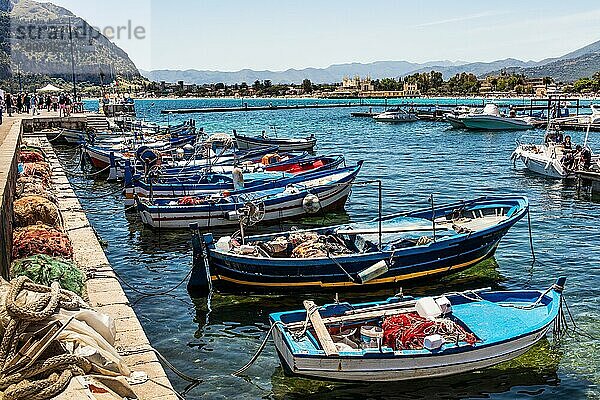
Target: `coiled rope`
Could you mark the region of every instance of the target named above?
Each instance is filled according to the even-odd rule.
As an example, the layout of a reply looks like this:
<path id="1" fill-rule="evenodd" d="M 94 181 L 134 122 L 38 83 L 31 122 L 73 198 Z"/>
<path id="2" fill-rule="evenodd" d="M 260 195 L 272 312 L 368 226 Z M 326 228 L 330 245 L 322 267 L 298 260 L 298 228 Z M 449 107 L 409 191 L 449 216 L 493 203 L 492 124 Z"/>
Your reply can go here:
<path id="1" fill-rule="evenodd" d="M 5 374 L 5 369 L 19 354 L 20 337 L 31 323 L 44 321 L 61 309 L 72 311 L 87 307 L 81 298 L 74 293 L 61 289 L 58 282 L 53 282 L 50 287 L 34 284 L 29 278 L 23 276 L 13 279 L 5 300 L 8 317 L 8 321 L 0 347 L 0 390 L 4 390 L 4 400 L 43 400 L 51 398 L 64 390 L 73 376 L 86 374 L 92 369 L 89 361 L 82 357 L 70 354 L 60 354 L 21 368 L 15 372 Z M 17 298 L 24 291 L 28 291 L 42 295 L 35 301 L 25 305 L 18 305 Z"/>

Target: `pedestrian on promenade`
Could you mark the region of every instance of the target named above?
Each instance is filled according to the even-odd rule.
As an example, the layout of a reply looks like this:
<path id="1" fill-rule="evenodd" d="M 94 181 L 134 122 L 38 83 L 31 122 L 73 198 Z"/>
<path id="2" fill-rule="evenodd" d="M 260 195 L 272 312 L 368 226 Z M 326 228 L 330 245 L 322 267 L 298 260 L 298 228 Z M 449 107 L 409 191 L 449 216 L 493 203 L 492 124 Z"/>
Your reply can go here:
<path id="1" fill-rule="evenodd" d="M 18 94 L 16 97 L 16 111 L 19 115 L 22 111 L 23 107 L 23 101 L 22 94 Z"/>
<path id="2" fill-rule="evenodd" d="M 35 116 L 36 114 L 40 114 L 37 111 L 37 97 L 34 95 L 32 95 L 30 99 L 30 103 L 29 106 L 31 110 L 32 115 Z"/>
<path id="3" fill-rule="evenodd" d="M 5 106 L 9 117 L 12 117 L 12 113 L 13 101 L 11 96 L 10 93 L 7 93 L 5 99 Z"/>
<path id="4" fill-rule="evenodd" d="M 23 98 L 23 105 L 24 111 L 28 114 L 30 113 L 31 107 L 31 97 L 29 94 L 25 94 Z"/>
<path id="5" fill-rule="evenodd" d="M 0 89 L 0 125 L 2 125 L 3 121 L 3 116 L 4 106 L 4 91 Z"/>

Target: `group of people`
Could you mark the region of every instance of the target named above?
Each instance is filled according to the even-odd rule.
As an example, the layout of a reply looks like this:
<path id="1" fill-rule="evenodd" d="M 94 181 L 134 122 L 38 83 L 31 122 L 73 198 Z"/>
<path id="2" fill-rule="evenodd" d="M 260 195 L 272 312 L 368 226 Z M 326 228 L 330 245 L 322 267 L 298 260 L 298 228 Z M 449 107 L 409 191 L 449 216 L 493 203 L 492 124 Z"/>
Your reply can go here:
<path id="1" fill-rule="evenodd" d="M 76 103 L 82 101 L 79 99 L 74 100 L 72 95 L 63 93 L 58 95 L 49 95 L 21 93 L 17 94 L 4 93 L 4 91 L 0 90 L 0 123 L 1 125 L 4 112 L 11 118 L 13 113 L 20 114 L 27 113 L 25 114 L 39 115 L 41 110 L 53 111 L 59 113 L 59 117 L 65 117 L 70 116 Z"/>
<path id="2" fill-rule="evenodd" d="M 574 149 L 573 146 L 570 135 L 566 135 L 563 140 L 562 133 L 558 132 L 556 136 L 557 143 L 562 143 L 563 155 L 561 161 L 564 168 L 569 171 L 580 170 L 587 170 L 591 167 L 592 156 L 591 151 L 587 146 L 583 147 L 580 145 L 575 145 Z"/>

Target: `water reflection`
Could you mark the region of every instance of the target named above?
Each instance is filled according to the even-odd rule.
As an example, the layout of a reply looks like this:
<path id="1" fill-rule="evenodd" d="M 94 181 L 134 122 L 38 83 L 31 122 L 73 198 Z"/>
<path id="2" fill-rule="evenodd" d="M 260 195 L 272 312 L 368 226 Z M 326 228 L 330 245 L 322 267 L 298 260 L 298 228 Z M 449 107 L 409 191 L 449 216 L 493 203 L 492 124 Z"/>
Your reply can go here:
<path id="1" fill-rule="evenodd" d="M 555 386 L 560 382 L 557 374 L 561 353 L 551 348 L 550 343 L 544 339 L 534 346 L 529 352 L 514 360 L 483 370 L 450 377 L 403 382 L 367 383 L 338 383 L 286 377 L 281 367 L 277 368 L 271 378 L 274 399 L 288 400 L 299 399 L 368 399 L 372 400 L 383 399 L 406 399 L 417 400 L 475 398 L 489 398 L 490 394 L 513 392 L 514 398 L 526 395 L 530 396 L 542 393 L 546 390 L 546 386 Z"/>

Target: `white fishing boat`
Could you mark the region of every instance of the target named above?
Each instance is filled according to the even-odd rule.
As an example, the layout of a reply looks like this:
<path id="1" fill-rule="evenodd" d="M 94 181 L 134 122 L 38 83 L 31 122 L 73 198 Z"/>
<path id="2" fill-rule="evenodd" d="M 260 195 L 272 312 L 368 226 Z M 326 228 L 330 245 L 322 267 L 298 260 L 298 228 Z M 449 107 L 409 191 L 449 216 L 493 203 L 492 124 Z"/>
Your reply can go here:
<path id="1" fill-rule="evenodd" d="M 378 122 L 398 123 L 409 122 L 413 122 L 418 120 L 416 113 L 409 111 L 404 110 L 399 107 L 395 107 L 373 117 L 374 120 Z"/>
<path id="2" fill-rule="evenodd" d="M 304 301 L 305 309 L 271 314 L 270 318 L 275 346 L 285 372 L 290 375 L 348 381 L 394 381 L 442 377 L 482 369 L 513 359 L 526 352 L 546 335 L 553 326 L 559 331 L 558 318 L 561 308 L 561 299 L 565 278 L 560 278 L 547 290 L 492 291 L 487 289 L 417 299 L 394 297 L 384 301 L 358 304 L 338 303 L 318 307 L 311 301 Z"/>
<path id="3" fill-rule="evenodd" d="M 562 139 L 563 134 L 552 127 L 549 127 L 545 134 L 543 143 L 539 144 L 535 144 L 528 138 L 521 138 L 517 143 L 517 147 L 510 158 L 515 162 L 519 159 L 528 170 L 547 177 L 557 179 L 568 179 L 576 177 L 575 171 L 582 167 L 578 163 L 577 157 L 581 157 L 581 153 L 576 154 L 571 144 L 566 149 Z M 591 150 L 587 145 L 587 136 L 581 151 L 589 152 L 590 161 L 597 160 L 598 156 L 593 156 Z"/>
<path id="4" fill-rule="evenodd" d="M 482 130 L 526 130 L 534 128 L 535 119 L 531 117 L 508 117 L 501 114 L 495 104 L 490 103 L 486 105 L 481 113 L 471 113 L 459 117 L 459 119 L 467 129 Z"/>

